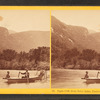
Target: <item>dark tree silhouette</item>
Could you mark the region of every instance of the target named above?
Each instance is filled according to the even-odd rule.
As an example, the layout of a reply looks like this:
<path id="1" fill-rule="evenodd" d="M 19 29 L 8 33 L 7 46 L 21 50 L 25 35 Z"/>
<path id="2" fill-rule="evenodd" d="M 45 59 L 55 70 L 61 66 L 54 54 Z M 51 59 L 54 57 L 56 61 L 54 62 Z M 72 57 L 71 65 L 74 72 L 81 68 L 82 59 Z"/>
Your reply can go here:
<path id="1" fill-rule="evenodd" d="M 11 60 L 16 58 L 17 52 L 15 50 L 7 49 L 2 51 L 4 52 L 1 54 L 4 60 L 11 61 Z"/>
<path id="2" fill-rule="evenodd" d="M 90 61 L 96 57 L 97 56 L 97 52 L 94 50 L 88 49 L 86 49 L 82 51 L 81 58 L 85 60 Z"/>

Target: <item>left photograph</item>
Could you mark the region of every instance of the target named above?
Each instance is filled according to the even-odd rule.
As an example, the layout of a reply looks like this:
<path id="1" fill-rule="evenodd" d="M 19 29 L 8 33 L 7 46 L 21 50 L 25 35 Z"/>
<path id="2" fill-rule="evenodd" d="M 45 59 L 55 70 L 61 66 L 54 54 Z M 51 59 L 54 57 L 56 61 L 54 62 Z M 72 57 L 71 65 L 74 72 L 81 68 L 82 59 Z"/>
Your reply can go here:
<path id="1" fill-rule="evenodd" d="M 50 11 L 48 10 L 0 10 L 0 88 L 33 88 L 31 89 L 38 88 L 50 88 Z"/>

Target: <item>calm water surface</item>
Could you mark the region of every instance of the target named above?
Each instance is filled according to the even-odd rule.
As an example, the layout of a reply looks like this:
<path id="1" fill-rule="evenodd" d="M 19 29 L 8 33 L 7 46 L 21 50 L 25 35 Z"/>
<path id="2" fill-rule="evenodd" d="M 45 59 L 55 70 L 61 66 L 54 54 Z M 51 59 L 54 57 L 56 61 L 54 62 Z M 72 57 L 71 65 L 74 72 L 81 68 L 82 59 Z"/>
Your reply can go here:
<path id="1" fill-rule="evenodd" d="M 49 88 L 50 86 L 50 77 L 49 79 L 50 75 L 50 73 L 51 72 L 47 71 L 47 81 L 46 79 L 41 81 L 37 81 L 32 83 L 18 83 L 8 84 L 7 85 L 6 80 L 2 79 L 5 77 L 8 70 L 0 70 L 0 88 Z M 10 70 L 10 75 L 11 77 L 15 77 L 18 78 L 18 73 L 20 72 L 18 71 L 22 72 L 26 72 L 24 71 L 21 70 L 22 71 L 19 70 Z M 30 77 L 36 77 L 36 72 L 38 75 L 37 71 L 29 71 L 30 75 Z M 19 76 L 20 77 L 22 77 L 22 75 Z"/>
<path id="2" fill-rule="evenodd" d="M 98 70 L 78 70 L 64 69 L 52 69 L 52 77 L 51 75 L 52 79 L 51 81 L 52 83 L 52 88 L 100 88 L 100 83 L 88 83 L 88 85 L 85 81 L 85 80 L 80 79 L 83 78 L 85 74 L 86 71 L 90 72 L 89 73 L 89 77 L 96 77 Z M 100 79 L 100 74 L 99 77 Z"/>

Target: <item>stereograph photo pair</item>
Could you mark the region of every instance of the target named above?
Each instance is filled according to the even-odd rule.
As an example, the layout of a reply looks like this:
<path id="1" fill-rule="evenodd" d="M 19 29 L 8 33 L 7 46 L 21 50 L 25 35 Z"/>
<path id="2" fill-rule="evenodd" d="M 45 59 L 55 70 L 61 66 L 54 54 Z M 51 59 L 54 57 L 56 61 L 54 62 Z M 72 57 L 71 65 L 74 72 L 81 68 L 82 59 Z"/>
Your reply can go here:
<path id="1" fill-rule="evenodd" d="M 66 7 L 66 9 L 56 9 L 57 7 L 52 10 L 48 10 L 24 9 L 17 10 L 11 9 L 0 9 L 0 88 L 3 89 L 59 89 L 91 89 L 98 88 L 100 84 L 100 47 L 100 8 L 94 10 L 90 7 L 89 9 L 84 7 L 80 9 L 74 9 L 70 7 L 70 9 Z"/>

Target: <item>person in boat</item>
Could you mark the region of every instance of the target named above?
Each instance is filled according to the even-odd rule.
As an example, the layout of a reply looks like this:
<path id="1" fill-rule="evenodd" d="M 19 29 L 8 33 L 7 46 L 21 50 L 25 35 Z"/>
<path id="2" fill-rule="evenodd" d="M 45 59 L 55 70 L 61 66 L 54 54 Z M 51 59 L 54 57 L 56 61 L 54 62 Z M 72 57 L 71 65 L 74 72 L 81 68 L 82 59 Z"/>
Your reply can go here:
<path id="1" fill-rule="evenodd" d="M 45 70 L 43 68 L 41 71 L 40 69 L 40 73 L 39 76 L 44 76 L 45 72 Z"/>
<path id="2" fill-rule="evenodd" d="M 47 72 L 43 67 L 40 71 L 39 77 L 42 79 L 40 80 L 44 79 L 42 80 L 46 79 L 47 81 Z"/>
<path id="3" fill-rule="evenodd" d="M 37 68 L 37 71 L 35 75 L 42 79 L 42 78 L 45 74 L 45 70 L 42 68 Z"/>
<path id="4" fill-rule="evenodd" d="M 27 71 L 23 73 L 19 72 L 23 75 L 26 75 L 21 77 L 23 78 L 29 78 L 29 74 L 28 69 L 25 70 Z"/>
<path id="5" fill-rule="evenodd" d="M 10 78 L 10 72 L 8 70 L 5 78 L 7 79 Z"/>
<path id="6" fill-rule="evenodd" d="M 86 71 L 86 73 L 84 77 L 84 79 L 85 79 L 89 78 L 88 71 Z"/>

